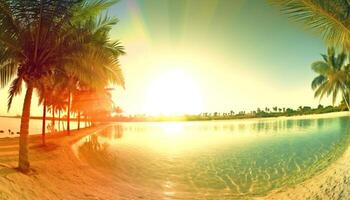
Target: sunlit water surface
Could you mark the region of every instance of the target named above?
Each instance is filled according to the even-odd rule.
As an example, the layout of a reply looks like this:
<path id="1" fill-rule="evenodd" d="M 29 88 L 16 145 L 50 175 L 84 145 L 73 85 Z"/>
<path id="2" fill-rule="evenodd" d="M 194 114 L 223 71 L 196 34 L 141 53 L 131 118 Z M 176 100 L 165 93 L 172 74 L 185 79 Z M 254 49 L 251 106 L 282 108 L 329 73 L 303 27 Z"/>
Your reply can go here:
<path id="1" fill-rule="evenodd" d="M 138 191 L 142 197 L 142 193 L 168 199 L 206 199 L 242 198 L 254 196 L 262 196 L 274 189 L 292 185 L 301 182 L 323 170 L 343 153 L 348 146 L 349 138 L 348 126 L 350 121 L 350 117 L 337 117 L 338 118 L 302 119 L 276 119 L 194 122 L 154 123 L 130 123 L 116 124 L 102 131 L 84 138 L 79 143 L 79 156 L 98 169 L 107 170 L 116 182 L 120 182 L 129 187 L 129 192 Z"/>

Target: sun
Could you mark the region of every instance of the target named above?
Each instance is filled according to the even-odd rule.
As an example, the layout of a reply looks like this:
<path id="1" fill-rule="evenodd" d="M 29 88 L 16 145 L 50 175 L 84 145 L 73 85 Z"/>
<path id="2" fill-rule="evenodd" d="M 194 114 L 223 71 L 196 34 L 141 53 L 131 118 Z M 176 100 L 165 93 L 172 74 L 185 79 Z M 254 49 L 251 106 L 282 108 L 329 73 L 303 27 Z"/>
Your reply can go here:
<path id="1" fill-rule="evenodd" d="M 145 110 L 147 114 L 154 115 L 160 114 L 169 115 L 192 114 L 200 113 L 202 108 L 202 96 L 200 90 L 197 83 L 194 79 L 194 77 L 182 70 L 178 69 L 173 69 L 162 73 L 151 83 L 147 91 L 146 96 Z"/>

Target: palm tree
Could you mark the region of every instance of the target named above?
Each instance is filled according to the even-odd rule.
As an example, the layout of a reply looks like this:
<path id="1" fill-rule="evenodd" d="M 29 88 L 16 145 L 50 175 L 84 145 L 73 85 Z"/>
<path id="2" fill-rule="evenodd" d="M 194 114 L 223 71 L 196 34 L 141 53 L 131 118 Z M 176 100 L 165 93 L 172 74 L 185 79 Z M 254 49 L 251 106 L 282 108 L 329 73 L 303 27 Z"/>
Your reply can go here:
<path id="1" fill-rule="evenodd" d="M 0 48 L 1 54 L 0 62 L 1 86 L 4 87 L 16 76 L 12 82 L 9 91 L 9 95 L 8 108 L 10 108 L 13 97 L 20 93 L 23 80 L 27 87 L 23 106 L 20 131 L 19 144 L 19 170 L 24 171 L 28 171 L 29 167 L 27 141 L 32 93 L 38 79 L 44 74 L 50 73 L 49 72 L 52 59 L 50 59 L 48 50 L 50 49 L 49 45 L 60 31 L 60 25 L 69 13 L 69 9 L 74 5 L 74 1 L 53 1 L 49 2 L 45 1 L 1 1 L 0 16 L 0 22 L 2 29 L 0 36 Z"/>
<path id="2" fill-rule="evenodd" d="M 65 72 L 66 80 L 66 87 L 68 91 L 67 120 L 67 132 L 70 133 L 70 121 L 72 98 L 73 93 L 82 87 L 87 87 L 94 90 L 95 89 L 99 90 L 103 89 L 110 84 L 116 84 L 122 86 L 124 89 L 124 78 L 118 62 L 118 56 L 125 54 L 124 49 L 120 44 L 119 41 L 110 41 L 109 37 L 109 33 L 113 25 L 117 24 L 117 20 L 106 16 L 105 17 L 95 18 L 90 18 L 87 20 L 75 24 L 76 30 L 75 28 L 70 36 L 75 39 L 72 39 L 81 41 L 81 45 L 79 47 L 79 51 L 75 51 L 69 56 L 65 58 L 64 66 L 63 64 L 61 70 Z M 71 45 L 69 42 L 67 45 Z"/>
<path id="3" fill-rule="evenodd" d="M 41 78 L 37 86 L 37 95 L 39 98 L 39 105 L 42 104 L 43 106 L 42 126 L 42 145 L 45 145 L 45 141 L 46 125 L 46 119 L 47 107 L 50 101 L 51 100 L 49 100 L 51 96 L 50 91 L 52 91 L 52 81 L 49 76 L 45 76 Z"/>
<path id="4" fill-rule="evenodd" d="M 0 86 L 5 87 L 12 80 L 9 92 L 8 108 L 10 108 L 13 97 L 21 92 L 22 81 L 26 86 L 26 91 L 22 111 L 19 144 L 19 160 L 18 167 L 20 171 L 27 172 L 30 166 L 28 158 L 28 136 L 30 109 L 33 89 L 37 87 L 42 76 L 50 75 L 55 67 L 66 66 L 70 56 L 78 56 L 82 54 L 87 54 L 86 48 L 82 51 L 81 45 L 75 45 L 82 40 L 73 40 L 70 32 L 75 30 L 75 25 L 94 17 L 102 11 L 114 3 L 116 1 L 102 0 L 91 1 L 87 0 L 36 0 L 26 1 L 18 0 L 0 1 L 0 22 L 2 29 L 0 36 Z M 88 53 L 92 54 L 93 45 Z"/>
<path id="5" fill-rule="evenodd" d="M 345 53 L 341 53 L 336 56 L 333 48 L 328 48 L 328 55 L 322 55 L 324 61 L 320 61 L 314 62 L 311 66 L 313 71 L 319 75 L 313 79 L 311 86 L 314 91 L 315 89 L 315 97 L 319 97 L 320 99 L 327 95 L 327 96 L 332 95 L 332 100 L 334 105 L 336 100 L 339 93 L 341 93 L 344 101 L 349 109 L 349 103 L 346 97 L 348 96 L 348 88 L 349 68 L 350 66 L 345 64 L 347 57 Z"/>
<path id="6" fill-rule="evenodd" d="M 50 102 L 50 106 L 49 111 L 51 112 L 52 116 L 51 125 L 52 125 L 51 129 L 51 133 L 55 133 L 56 129 L 55 126 L 56 124 L 55 119 L 56 121 L 55 115 L 57 111 L 57 104 L 62 91 L 61 90 L 61 89 L 56 86 L 58 85 L 53 85 L 52 89 L 50 93 L 51 95 Z"/>
<path id="7" fill-rule="evenodd" d="M 276 112 L 278 111 L 278 107 L 276 106 L 272 108 L 274 109 L 273 110 Z"/>
<path id="8" fill-rule="evenodd" d="M 295 21 L 301 22 L 308 28 L 320 34 L 328 45 L 332 47 L 338 47 L 348 52 L 350 51 L 350 4 L 348 0 L 269 0 L 272 4 L 277 5 L 282 12 L 287 15 Z"/>
<path id="9" fill-rule="evenodd" d="M 303 111 L 303 106 L 299 106 L 298 109 L 298 111 Z"/>
<path id="10" fill-rule="evenodd" d="M 62 90 L 62 92 L 58 97 L 57 101 L 56 102 L 56 108 L 58 112 L 58 130 L 61 131 L 61 115 L 62 111 L 66 109 L 66 104 L 67 106 L 66 99 L 63 98 L 67 95 L 64 94 L 64 90 Z"/>

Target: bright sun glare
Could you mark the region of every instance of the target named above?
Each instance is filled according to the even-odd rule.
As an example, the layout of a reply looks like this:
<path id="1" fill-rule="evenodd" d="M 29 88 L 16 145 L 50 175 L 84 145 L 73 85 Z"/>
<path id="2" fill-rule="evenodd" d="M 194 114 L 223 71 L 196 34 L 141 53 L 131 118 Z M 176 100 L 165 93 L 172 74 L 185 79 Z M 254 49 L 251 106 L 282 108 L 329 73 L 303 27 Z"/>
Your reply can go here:
<path id="1" fill-rule="evenodd" d="M 193 77 L 189 74 L 179 69 L 172 69 L 174 70 L 169 70 L 159 75 L 150 85 L 146 95 L 147 95 L 146 99 L 145 110 L 147 114 L 162 114 L 169 115 L 186 114 L 199 113 L 202 108 L 202 96 L 199 88 Z"/>

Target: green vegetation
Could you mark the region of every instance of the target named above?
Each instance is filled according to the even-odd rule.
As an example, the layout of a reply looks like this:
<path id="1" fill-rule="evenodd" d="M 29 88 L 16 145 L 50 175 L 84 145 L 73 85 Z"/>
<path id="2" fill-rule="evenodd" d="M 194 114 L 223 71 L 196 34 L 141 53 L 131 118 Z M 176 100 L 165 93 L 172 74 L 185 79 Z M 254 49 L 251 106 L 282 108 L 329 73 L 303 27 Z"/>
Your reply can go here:
<path id="1" fill-rule="evenodd" d="M 309 106 L 300 106 L 296 109 L 288 108 L 277 108 L 279 107 L 267 108 L 267 107 L 263 109 L 257 108 L 258 109 L 250 112 L 242 111 L 235 113 L 234 111 L 219 113 L 221 112 L 205 113 L 201 113 L 197 115 L 187 115 L 167 116 L 163 115 L 157 116 L 135 115 L 131 115 L 126 117 L 121 115 L 119 115 L 110 119 L 112 121 L 189 121 L 212 120 L 227 120 L 236 119 L 259 118 L 277 117 L 286 116 L 293 116 L 315 114 L 321 114 L 325 113 L 338 112 L 347 110 L 347 108 L 343 102 L 338 106 L 332 106 L 330 105 L 325 107 L 319 104 L 317 108 L 312 108 Z"/>

